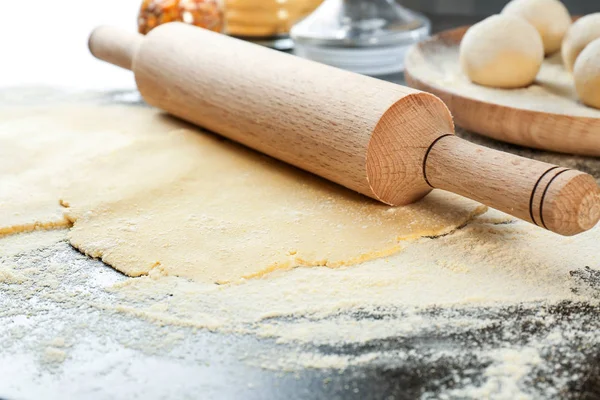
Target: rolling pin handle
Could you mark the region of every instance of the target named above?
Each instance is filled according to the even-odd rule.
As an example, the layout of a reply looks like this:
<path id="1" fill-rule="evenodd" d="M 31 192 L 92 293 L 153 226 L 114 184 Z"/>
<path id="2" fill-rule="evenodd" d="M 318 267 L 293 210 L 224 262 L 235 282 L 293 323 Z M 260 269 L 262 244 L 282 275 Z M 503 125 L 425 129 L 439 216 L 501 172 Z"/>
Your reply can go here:
<path id="1" fill-rule="evenodd" d="M 137 33 L 133 33 L 124 29 L 108 26 L 102 26 L 95 29 L 91 34 L 89 38 L 88 45 L 91 53 L 97 58 L 125 69 L 132 70 L 134 56 L 142 40 L 143 36 Z"/>
<path id="2" fill-rule="evenodd" d="M 442 135 L 431 144 L 425 156 L 423 170 L 425 180 L 432 187 L 450 191 L 465 196 L 554 232 L 567 236 L 574 235 L 592 228 L 600 219 L 600 190 L 594 178 L 588 174 L 494 150 L 468 142 L 453 135 Z"/>

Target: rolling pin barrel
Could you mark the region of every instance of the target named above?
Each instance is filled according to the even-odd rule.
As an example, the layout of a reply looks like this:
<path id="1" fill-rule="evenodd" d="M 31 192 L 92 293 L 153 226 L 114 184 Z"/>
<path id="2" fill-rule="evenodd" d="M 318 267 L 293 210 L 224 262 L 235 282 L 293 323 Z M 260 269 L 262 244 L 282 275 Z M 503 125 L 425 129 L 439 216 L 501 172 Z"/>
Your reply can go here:
<path id="1" fill-rule="evenodd" d="M 145 37 L 104 26 L 93 32 L 89 42 L 90 50 L 96 57 L 133 71 L 141 94 L 148 103 L 181 118 L 284 161 L 391 205 L 407 204 L 421 198 L 433 188 L 448 190 L 466 196 L 560 234 L 571 235 L 590 229 L 600 218 L 600 190 L 592 177 L 583 173 L 477 146 L 454 136 L 452 117 L 443 102 L 431 94 L 323 65 L 180 23 L 172 23 L 157 27 Z"/>

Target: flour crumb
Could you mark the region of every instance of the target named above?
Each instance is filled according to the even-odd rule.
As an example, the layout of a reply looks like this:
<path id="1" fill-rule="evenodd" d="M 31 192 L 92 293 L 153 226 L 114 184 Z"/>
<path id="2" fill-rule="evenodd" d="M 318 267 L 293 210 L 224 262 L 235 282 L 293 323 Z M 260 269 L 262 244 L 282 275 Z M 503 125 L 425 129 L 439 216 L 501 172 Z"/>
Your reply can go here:
<path id="1" fill-rule="evenodd" d="M 67 347 L 66 340 L 64 337 L 57 337 L 50 342 L 50 346 L 56 348 L 62 348 Z"/>
<path id="2" fill-rule="evenodd" d="M 0 283 L 13 284 L 20 284 L 24 282 L 28 279 L 26 276 L 10 267 L 4 266 L 0 266 Z"/>
<path id="3" fill-rule="evenodd" d="M 67 353 L 59 348 L 53 347 L 48 347 L 44 350 L 43 357 L 43 362 L 50 364 L 56 364 L 63 363 L 67 357 Z"/>

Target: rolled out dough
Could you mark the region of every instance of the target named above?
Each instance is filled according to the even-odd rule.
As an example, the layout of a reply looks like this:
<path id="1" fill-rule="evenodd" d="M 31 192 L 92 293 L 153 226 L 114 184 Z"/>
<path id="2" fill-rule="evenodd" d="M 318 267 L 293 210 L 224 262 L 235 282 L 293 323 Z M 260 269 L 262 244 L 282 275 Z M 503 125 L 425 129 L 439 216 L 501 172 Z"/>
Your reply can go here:
<path id="1" fill-rule="evenodd" d="M 70 225 L 59 202 L 60 194 L 71 184 L 86 179 L 78 173 L 81 166 L 102 158 L 116 149 L 131 145 L 139 136 L 150 136 L 173 129 L 173 122 L 165 122 L 153 110 L 140 108 L 132 113 L 129 107 L 66 106 L 47 108 L 35 108 L 25 107 L 0 109 L 0 236 L 38 229 L 64 228 Z M 98 181 L 98 188 L 103 186 Z"/>
<path id="2" fill-rule="evenodd" d="M 390 254 L 399 250 L 401 240 L 447 233 L 486 209 L 480 204 L 449 193 L 434 192 L 418 203 L 405 207 L 391 208 L 230 142 L 186 125 L 145 107 L 105 107 L 47 110 L 33 121 L 26 119 L 11 125 L 12 133 L 7 133 L 3 124 L 0 138 L 8 137 L 6 153 L 21 151 L 23 164 L 17 167 L 16 183 L 35 190 L 33 195 L 14 191 L 5 193 L 1 204 L 39 225 L 52 216 L 59 199 L 68 210 L 68 219 L 74 223 L 69 236 L 71 243 L 84 253 L 99 258 L 127 275 L 134 276 L 157 273 L 184 277 L 203 282 L 222 283 L 260 276 L 273 270 L 298 266 L 326 265 L 332 267 L 347 265 Z M 3 212 L 0 227 L 6 230 L 19 219 Z M 26 141 L 17 143 L 10 138 L 22 136 L 25 128 L 32 131 L 36 132 Z M 36 155 L 49 152 L 64 154 L 43 162 L 36 159 Z"/>

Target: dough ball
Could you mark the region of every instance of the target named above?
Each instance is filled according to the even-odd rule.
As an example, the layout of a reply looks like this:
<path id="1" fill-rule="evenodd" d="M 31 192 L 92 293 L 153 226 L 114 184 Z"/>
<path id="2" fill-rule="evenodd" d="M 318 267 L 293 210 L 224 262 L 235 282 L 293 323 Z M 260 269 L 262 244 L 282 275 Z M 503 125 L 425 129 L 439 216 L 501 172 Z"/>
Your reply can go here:
<path id="1" fill-rule="evenodd" d="M 533 25 L 539 33 L 543 41 L 544 49 L 546 55 L 551 54 L 559 50 L 564 37 L 572 22 L 572 19 L 566 7 L 558 0 L 513 0 L 506 5 L 501 14 L 517 16 L 523 18 Z"/>
<path id="2" fill-rule="evenodd" d="M 482 85 L 500 88 L 515 88 L 527 86 L 534 81 L 543 61 L 544 55 L 544 50 L 541 38 L 536 29 L 522 18 L 506 15 L 494 15 L 472 26 L 465 34 L 460 45 L 460 61 L 464 72 L 472 82 Z"/>
<path id="3" fill-rule="evenodd" d="M 600 38 L 590 43 L 580 54 L 575 63 L 573 73 L 577 92 L 582 102 L 586 105 L 600 109 Z"/>
<path id="4" fill-rule="evenodd" d="M 578 56 L 589 43 L 598 38 L 600 38 L 600 13 L 593 13 L 579 19 L 570 27 L 564 39 L 562 46 L 562 56 L 565 67 L 568 71 L 572 71 L 575 63 Z"/>

